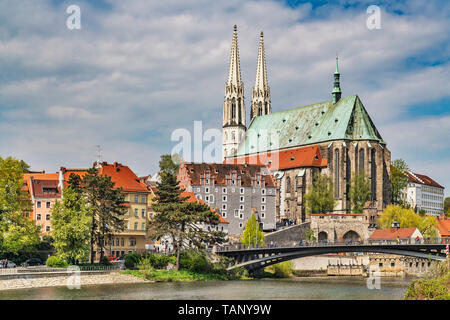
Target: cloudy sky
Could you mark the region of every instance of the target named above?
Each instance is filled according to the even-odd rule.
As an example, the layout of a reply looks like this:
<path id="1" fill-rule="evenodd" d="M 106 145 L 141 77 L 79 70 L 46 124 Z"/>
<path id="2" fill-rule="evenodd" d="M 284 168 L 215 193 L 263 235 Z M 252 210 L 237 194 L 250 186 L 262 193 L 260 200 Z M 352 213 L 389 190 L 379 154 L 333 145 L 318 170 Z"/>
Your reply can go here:
<path id="1" fill-rule="evenodd" d="M 264 31 L 273 112 L 331 99 L 335 56 L 339 55 L 343 96 L 358 94 L 392 153 L 392 159 L 403 158 L 414 171 L 430 176 L 446 187 L 446 195 L 450 195 L 450 6 L 449 1 L 337 1 L 329 5 L 328 1 L 154 0 L 43 1 L 22 0 L 1 0 L 0 5 L 0 156 L 10 155 L 27 161 L 34 170 L 58 171 L 59 167 L 89 167 L 97 158 L 96 144 L 101 146 L 102 159 L 109 162 L 118 161 L 128 165 L 139 175 L 153 174 L 157 169 L 160 155 L 169 152 L 177 144 L 169 139 L 176 128 L 184 128 L 193 132 L 194 120 L 203 121 L 203 130 L 221 127 L 223 99 L 234 23 L 238 25 L 239 44 L 248 118 L 252 87 L 254 80 L 260 30 Z M 77 4 L 81 10 L 81 30 L 69 30 L 66 25 L 68 5 Z M 370 4 L 377 4 L 381 10 L 381 29 L 368 30 L 366 22 L 370 15 L 366 10 Z"/>

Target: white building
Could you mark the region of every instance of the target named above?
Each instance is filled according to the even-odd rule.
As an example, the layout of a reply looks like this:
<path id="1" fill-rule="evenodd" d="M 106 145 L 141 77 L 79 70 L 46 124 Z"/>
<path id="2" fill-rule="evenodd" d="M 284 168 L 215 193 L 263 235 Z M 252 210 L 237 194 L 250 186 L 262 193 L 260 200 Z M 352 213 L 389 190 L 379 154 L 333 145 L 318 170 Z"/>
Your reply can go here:
<path id="1" fill-rule="evenodd" d="M 408 172 L 408 177 L 409 181 L 408 185 L 403 192 L 403 199 L 410 204 L 412 208 L 417 208 L 418 211 L 422 209 L 429 215 L 439 216 L 444 210 L 444 187 L 439 184 L 428 176 L 410 172 Z"/>

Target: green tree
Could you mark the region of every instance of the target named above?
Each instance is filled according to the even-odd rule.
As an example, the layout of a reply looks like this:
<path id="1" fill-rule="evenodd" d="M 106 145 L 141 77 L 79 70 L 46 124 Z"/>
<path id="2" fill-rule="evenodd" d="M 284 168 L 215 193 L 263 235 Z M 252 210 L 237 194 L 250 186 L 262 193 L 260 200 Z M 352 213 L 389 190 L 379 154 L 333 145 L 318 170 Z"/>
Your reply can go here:
<path id="1" fill-rule="evenodd" d="M 247 220 L 243 234 L 240 240 L 244 244 L 248 246 L 254 246 L 261 245 L 265 244 L 265 238 L 264 233 L 260 230 L 258 221 L 257 221 L 254 213 L 252 213 L 251 217 Z"/>
<path id="2" fill-rule="evenodd" d="M 313 183 L 311 189 L 305 196 L 307 210 L 311 213 L 326 213 L 334 210 L 335 202 L 333 192 L 333 184 L 331 178 L 328 177 L 319 173 L 316 173 L 313 178 Z"/>
<path id="3" fill-rule="evenodd" d="M 57 201 L 52 209 L 52 235 L 54 240 L 53 245 L 57 251 L 58 256 L 72 264 L 76 264 L 80 261 L 85 261 L 89 259 L 91 229 L 92 213 L 84 198 L 70 187 L 63 190 L 64 195 L 62 201 Z"/>
<path id="4" fill-rule="evenodd" d="M 445 213 L 448 215 L 446 216 L 450 216 L 450 197 L 446 197 L 444 201 L 444 213 Z"/>
<path id="5" fill-rule="evenodd" d="M 402 198 L 402 193 L 403 189 L 407 187 L 408 181 L 408 175 L 407 173 L 409 169 L 405 161 L 401 159 L 398 159 L 391 162 L 391 171 L 390 183 L 391 189 L 391 204 L 401 205 L 405 204 Z"/>
<path id="6" fill-rule="evenodd" d="M 103 261 L 104 255 L 104 249 L 107 243 L 111 238 L 113 234 L 123 231 L 125 229 L 125 225 L 123 217 L 127 210 L 124 204 L 125 196 L 121 188 L 115 188 L 115 183 L 112 181 L 110 176 L 100 176 L 97 169 L 94 167 L 89 169 L 86 175 L 81 178 L 77 175 L 72 173 L 69 178 L 68 184 L 79 196 L 84 198 L 91 211 L 90 238 L 91 258 L 91 263 L 94 263 L 95 246 L 97 245 L 100 249 L 100 261 Z"/>
<path id="7" fill-rule="evenodd" d="M 399 222 L 401 228 L 407 228 L 414 227 L 418 228 L 424 237 L 438 237 L 438 231 L 436 227 L 437 221 L 434 217 L 428 216 L 422 217 L 411 209 L 407 209 L 397 205 L 389 205 L 382 213 L 379 218 L 377 222 L 378 226 L 382 229 L 387 229 L 391 228 L 391 223 L 395 221 Z"/>
<path id="8" fill-rule="evenodd" d="M 310 229 L 306 232 L 305 237 L 307 241 L 311 241 L 313 242 L 317 241 L 316 237 L 314 235 L 314 231 L 311 229 Z"/>
<path id="9" fill-rule="evenodd" d="M 360 171 L 360 173 L 355 176 L 351 179 L 349 191 L 349 195 L 353 210 L 353 212 L 360 213 L 362 212 L 365 203 L 370 200 L 371 192 L 370 183 L 368 178 L 364 171 Z"/>
<path id="10" fill-rule="evenodd" d="M 29 215 L 32 210 L 32 204 L 28 194 L 22 190 L 23 184 L 23 174 L 27 172 L 29 167 L 25 162 L 9 157 L 4 159 L 0 156 L 0 250 L 17 254 L 19 250 L 28 250 L 32 249 L 39 244 L 39 229 L 29 217 Z"/>
<path id="11" fill-rule="evenodd" d="M 202 249 L 206 244 L 219 243 L 225 241 L 225 234 L 220 231 L 214 231 L 204 228 L 205 225 L 212 227 L 217 226 L 220 221 L 219 216 L 208 206 L 200 202 L 194 201 L 187 201 L 188 197 L 180 196 L 185 189 L 180 189 L 176 176 L 178 169 L 178 165 L 174 163 L 170 155 L 163 155 L 159 164 L 161 182 L 157 183 L 156 202 L 153 207 L 156 213 L 149 223 L 149 232 L 153 239 L 160 239 L 166 236 L 170 237 L 175 248 L 177 256 L 176 265 L 176 269 L 179 270 L 180 262 L 180 254 L 184 247 Z"/>

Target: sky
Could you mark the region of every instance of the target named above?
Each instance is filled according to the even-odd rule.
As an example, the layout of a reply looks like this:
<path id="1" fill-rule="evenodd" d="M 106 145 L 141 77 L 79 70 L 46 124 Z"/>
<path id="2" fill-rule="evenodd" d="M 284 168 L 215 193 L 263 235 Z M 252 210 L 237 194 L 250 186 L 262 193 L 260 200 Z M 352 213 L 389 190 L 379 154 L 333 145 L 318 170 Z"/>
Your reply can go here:
<path id="1" fill-rule="evenodd" d="M 358 94 L 392 154 L 392 160 L 400 158 L 405 160 L 413 172 L 428 175 L 446 188 L 445 195 L 450 197 L 450 1 L 359 1 L 353 0 L 331 1 L 153 0 L 112 1 L 2 0 L 0 4 L 0 157 L 12 156 L 26 161 L 33 170 L 57 171 L 61 167 L 89 167 L 97 158 L 99 144 L 103 161 L 124 163 L 140 176 L 157 173 L 160 155 L 170 152 L 177 142 L 170 140 L 174 130 L 182 128 L 193 132 L 194 121 L 202 121 L 203 129 L 221 129 L 224 93 L 234 24 L 238 26 L 239 50 L 248 119 L 251 93 L 255 77 L 260 30 L 264 32 L 264 38 L 273 112 L 280 111 L 331 99 L 336 53 L 339 57 L 343 96 Z M 67 29 L 66 21 L 70 15 L 65 11 L 70 4 L 79 6 L 81 13 L 81 29 Z M 366 24 L 371 15 L 366 9 L 375 3 L 380 9 L 380 29 L 369 29 Z"/>

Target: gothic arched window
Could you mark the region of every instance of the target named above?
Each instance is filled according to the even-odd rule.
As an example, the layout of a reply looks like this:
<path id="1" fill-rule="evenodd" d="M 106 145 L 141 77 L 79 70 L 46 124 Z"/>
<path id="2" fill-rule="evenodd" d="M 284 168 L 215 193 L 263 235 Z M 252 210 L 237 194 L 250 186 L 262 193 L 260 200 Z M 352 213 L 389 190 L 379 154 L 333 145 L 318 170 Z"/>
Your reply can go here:
<path id="1" fill-rule="evenodd" d="M 265 113 L 266 115 L 269 114 L 268 110 L 268 106 L 267 102 L 263 103 L 265 104 Z"/>
<path id="2" fill-rule="evenodd" d="M 377 177 L 376 157 L 376 151 L 375 149 L 371 149 L 371 198 L 374 200 L 376 200 L 376 195 L 377 189 L 376 191 Z"/>
<path id="3" fill-rule="evenodd" d="M 339 153 L 339 149 L 335 149 L 334 154 L 334 184 L 335 194 L 335 198 L 339 198 L 340 191 L 339 174 L 340 168 Z"/>
<path id="4" fill-rule="evenodd" d="M 236 105 L 235 100 L 233 97 L 232 104 L 232 120 L 235 120 L 236 116 Z"/>
<path id="5" fill-rule="evenodd" d="M 234 142 L 236 140 L 235 133 L 233 130 L 231 134 L 232 136 L 232 141 Z"/>
<path id="6" fill-rule="evenodd" d="M 359 152 L 359 172 L 364 171 L 365 165 L 364 160 L 365 162 L 364 155 L 364 149 L 360 149 Z"/>
<path id="7" fill-rule="evenodd" d="M 238 123 L 242 123 L 242 113 L 241 102 L 241 98 L 238 98 Z"/>
<path id="8" fill-rule="evenodd" d="M 286 192 L 289 193 L 291 192 L 291 181 L 290 177 L 287 177 L 286 180 Z"/>
<path id="9" fill-rule="evenodd" d="M 261 116 L 262 114 L 262 106 L 261 102 L 259 102 L 258 111 L 258 116 Z"/>

